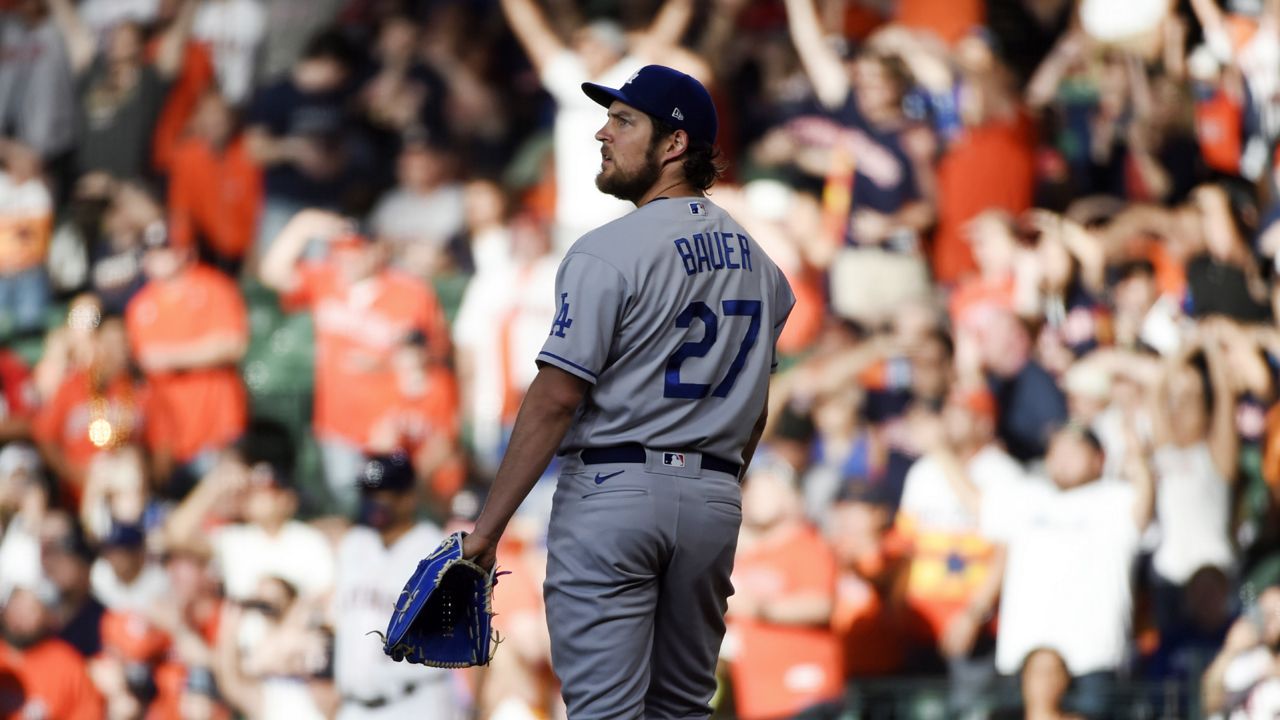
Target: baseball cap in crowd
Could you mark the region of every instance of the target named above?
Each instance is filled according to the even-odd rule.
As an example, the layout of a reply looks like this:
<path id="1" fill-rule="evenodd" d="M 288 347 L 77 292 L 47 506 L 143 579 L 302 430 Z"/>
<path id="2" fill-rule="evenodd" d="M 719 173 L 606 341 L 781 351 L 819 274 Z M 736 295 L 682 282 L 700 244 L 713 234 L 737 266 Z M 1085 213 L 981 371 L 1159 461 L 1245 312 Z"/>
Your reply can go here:
<path id="1" fill-rule="evenodd" d="M 586 95 L 595 102 L 607 108 L 615 101 L 623 102 L 674 128 L 685 130 L 693 142 L 715 143 L 718 127 L 717 114 L 710 94 L 700 82 L 689 75 L 662 65 L 647 65 L 631 76 L 621 88 L 615 89 L 592 83 L 583 83 L 581 87 Z"/>
<path id="2" fill-rule="evenodd" d="M 145 543 L 145 533 L 140 525 L 125 523 L 113 523 L 107 534 L 102 538 L 101 543 L 103 549 L 113 548 L 132 549 L 141 549 Z"/>
<path id="3" fill-rule="evenodd" d="M 412 489 L 416 482 L 412 466 L 407 456 L 402 453 L 382 454 L 368 456 L 357 477 L 356 484 L 361 491 L 370 492 L 384 490 L 395 492 L 404 492 Z"/>

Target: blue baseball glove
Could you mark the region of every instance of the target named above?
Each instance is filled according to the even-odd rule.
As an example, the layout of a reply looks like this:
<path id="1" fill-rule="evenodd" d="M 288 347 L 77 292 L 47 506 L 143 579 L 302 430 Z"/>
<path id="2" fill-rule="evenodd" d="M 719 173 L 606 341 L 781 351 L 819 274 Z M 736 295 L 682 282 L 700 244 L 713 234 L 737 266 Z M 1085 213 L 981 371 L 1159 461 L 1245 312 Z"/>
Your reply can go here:
<path id="1" fill-rule="evenodd" d="M 462 557 L 462 543 L 465 533 L 459 532 L 446 538 L 431 555 L 421 561 L 402 591 L 384 637 L 384 652 L 395 660 L 444 668 L 457 668 L 488 664 L 495 644 L 491 640 L 492 594 L 498 574 L 493 570 L 487 571 Z"/>

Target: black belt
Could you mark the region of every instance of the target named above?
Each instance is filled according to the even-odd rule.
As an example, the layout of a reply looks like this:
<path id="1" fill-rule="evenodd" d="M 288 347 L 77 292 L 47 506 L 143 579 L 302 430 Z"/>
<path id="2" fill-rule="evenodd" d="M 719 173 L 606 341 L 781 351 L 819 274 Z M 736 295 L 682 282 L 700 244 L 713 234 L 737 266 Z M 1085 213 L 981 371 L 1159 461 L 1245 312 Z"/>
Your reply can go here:
<path id="1" fill-rule="evenodd" d="M 626 444 L 615 446 L 583 449 L 579 455 L 581 462 L 585 465 L 608 464 L 644 464 L 647 459 L 646 449 L 640 444 Z M 673 450 L 660 452 L 680 454 L 701 454 L 701 469 L 727 473 L 737 478 L 741 470 L 741 465 L 707 454 L 691 450 Z"/>

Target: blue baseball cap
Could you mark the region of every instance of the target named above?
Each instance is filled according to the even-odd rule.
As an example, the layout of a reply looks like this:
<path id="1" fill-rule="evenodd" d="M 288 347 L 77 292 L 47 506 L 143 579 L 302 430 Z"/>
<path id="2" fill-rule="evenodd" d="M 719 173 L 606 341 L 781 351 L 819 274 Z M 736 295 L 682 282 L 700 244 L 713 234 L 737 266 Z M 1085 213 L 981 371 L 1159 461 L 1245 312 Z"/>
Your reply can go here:
<path id="1" fill-rule="evenodd" d="M 583 83 L 581 87 L 586 95 L 595 102 L 607 108 L 615 101 L 623 102 L 674 128 L 685 130 L 692 141 L 714 144 L 718 128 L 716 110 L 710 94 L 700 82 L 689 75 L 662 65 L 647 65 L 631 76 L 621 88 L 615 89 L 592 83 Z"/>
<path id="2" fill-rule="evenodd" d="M 415 486 L 416 478 L 410 460 L 404 453 L 397 452 L 392 454 L 379 454 L 367 456 L 358 476 L 356 482 L 359 489 L 368 492 L 383 490 L 402 492 L 410 490 Z"/>

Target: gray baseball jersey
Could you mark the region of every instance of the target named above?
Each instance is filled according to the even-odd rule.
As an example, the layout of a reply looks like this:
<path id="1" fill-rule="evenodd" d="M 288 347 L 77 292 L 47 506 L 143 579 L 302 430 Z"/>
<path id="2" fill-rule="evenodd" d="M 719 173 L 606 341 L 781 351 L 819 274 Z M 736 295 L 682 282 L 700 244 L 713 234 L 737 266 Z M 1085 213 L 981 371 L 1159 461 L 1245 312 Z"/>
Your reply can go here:
<path id="1" fill-rule="evenodd" d="M 562 262 L 556 278 L 557 315 L 538 359 L 582 378 L 594 385 L 561 447 L 562 451 L 635 443 L 658 449 L 690 449 L 738 462 L 766 398 L 769 373 L 776 367 L 775 343 L 795 300 L 784 275 L 737 222 L 704 197 L 657 199 L 577 240 Z"/>

